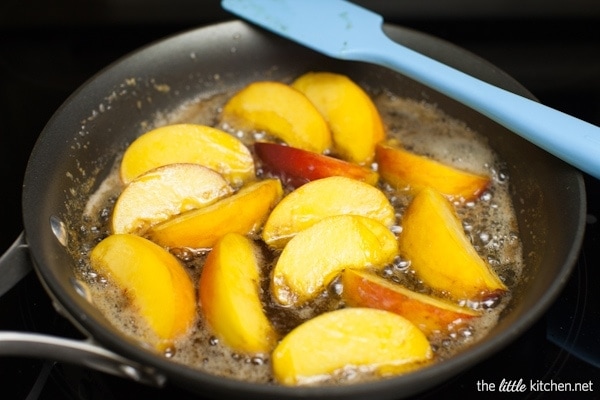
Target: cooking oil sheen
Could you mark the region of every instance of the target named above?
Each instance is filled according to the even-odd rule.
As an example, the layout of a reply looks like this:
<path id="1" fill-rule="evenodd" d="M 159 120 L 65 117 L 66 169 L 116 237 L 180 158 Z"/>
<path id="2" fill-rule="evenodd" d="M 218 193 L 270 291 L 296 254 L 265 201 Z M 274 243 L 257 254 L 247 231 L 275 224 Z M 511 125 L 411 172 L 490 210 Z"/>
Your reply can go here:
<path id="1" fill-rule="evenodd" d="M 476 249 L 511 289 L 519 285 L 523 264 L 519 235 L 515 214 L 509 193 L 509 179 L 499 159 L 483 137 L 461 122 L 446 115 L 434 105 L 405 98 L 384 91 L 372 97 L 383 119 L 388 136 L 397 138 L 408 149 L 462 169 L 493 177 L 489 189 L 475 202 L 455 202 L 455 207 L 463 223 L 463 227 Z M 165 350 L 163 355 L 174 361 L 208 373 L 252 382 L 273 383 L 268 354 L 251 355 L 237 354 L 219 341 L 206 325 L 199 308 L 197 319 L 189 334 L 175 342 Z M 94 303 L 116 327 L 145 346 L 156 339 L 136 314 L 125 294 L 104 278 L 91 271 L 85 260 L 90 247 L 89 243 L 81 249 L 82 259 L 80 273 L 89 286 Z M 283 335 L 305 320 L 327 310 L 344 307 L 340 297 L 341 285 L 337 280 L 317 299 L 298 309 L 278 306 L 268 296 L 269 274 L 278 255 L 257 242 L 264 259 L 262 274 L 261 291 L 264 309 L 277 330 Z M 499 301 L 489 304 L 462 304 L 484 309 L 483 316 L 470 325 L 430 339 L 437 361 L 448 358 L 484 337 L 494 326 L 510 299 L 510 292 Z M 233 132 L 226 126 L 218 126 L 218 113 L 230 94 L 223 93 L 194 101 L 167 115 L 160 115 L 148 129 L 167 124 L 187 122 L 215 126 L 231 133 L 249 145 L 258 137 L 266 137 L 264 132 Z M 111 174 L 90 198 L 85 207 L 86 219 L 97 233 L 94 242 L 111 232 L 108 223 L 111 208 L 122 187 L 118 178 L 118 157 Z M 409 260 L 400 260 L 384 270 L 384 277 L 406 284 L 419 291 L 428 292 L 411 270 Z M 172 253 L 180 259 L 194 282 L 198 282 L 207 252 L 191 249 L 171 249 Z M 379 378 L 372 371 L 349 368 L 330 376 L 317 379 L 315 384 L 346 384 Z M 397 235 L 401 230 L 401 217 L 411 198 L 409 193 L 382 185 L 381 189 L 396 208 L 399 224 L 392 229 Z"/>

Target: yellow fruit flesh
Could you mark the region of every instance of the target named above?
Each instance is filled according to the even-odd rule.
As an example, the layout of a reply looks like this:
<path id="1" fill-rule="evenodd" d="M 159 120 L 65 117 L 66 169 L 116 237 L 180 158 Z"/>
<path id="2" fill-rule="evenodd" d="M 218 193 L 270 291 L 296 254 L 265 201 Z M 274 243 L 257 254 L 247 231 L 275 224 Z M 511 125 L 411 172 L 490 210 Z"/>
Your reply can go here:
<path id="1" fill-rule="evenodd" d="M 228 182 L 237 187 L 248 181 L 254 179 L 255 175 L 253 158 L 249 150 L 241 141 L 225 132 L 208 126 L 192 124 L 175 124 L 165 126 L 146 132 L 128 146 L 121 161 L 120 174 L 122 181 L 127 184 L 136 177 L 147 171 L 163 165 L 178 163 L 196 163 L 212 169 L 223 175 Z"/>
<path id="2" fill-rule="evenodd" d="M 247 353 L 269 353 L 274 347 L 277 335 L 263 311 L 261 300 L 259 296 L 260 287 L 259 264 L 260 260 L 252 243 L 248 238 L 240 234 L 230 233 L 221 238 L 209 254 L 203 268 L 199 284 L 199 294 L 200 302 L 204 316 L 211 327 L 222 340 L 235 351 Z"/>
<path id="3" fill-rule="evenodd" d="M 397 144 L 393 145 L 389 143 L 379 143 L 376 148 L 376 161 L 378 165 L 378 172 L 383 180 L 400 189 L 407 189 L 415 193 L 426 187 L 433 188 L 451 199 L 474 200 L 488 187 L 490 181 L 489 177 L 460 170 L 427 157 L 409 152 Z"/>
<path id="4" fill-rule="evenodd" d="M 139 236 L 128 234 L 118 234 L 109 236 L 102 241 L 92 250 L 90 258 L 92 267 L 99 273 L 111 280 L 129 296 L 134 306 L 139 310 L 139 314 L 162 341 L 158 346 L 168 344 L 189 329 L 196 317 L 196 297 L 194 285 L 178 260 L 168 252 L 159 246 Z"/>
<path id="5" fill-rule="evenodd" d="M 263 130 L 282 140 L 291 146 L 319 153 L 323 152 L 331 147 L 331 135 L 328 125 L 316 108 L 304 95 L 291 87 L 280 82 L 263 81 L 253 83 L 244 88 L 234 95 L 224 106 L 222 114 L 222 121 L 233 126 L 243 129 Z"/>
<path id="6" fill-rule="evenodd" d="M 390 311 L 400 315 L 412 322 L 428 336 L 435 333 L 445 333 L 465 324 L 469 320 L 482 314 L 469 308 L 462 307 L 457 304 L 408 289 L 400 284 L 383 278 L 372 272 L 347 269 L 342 272 L 341 280 L 343 287 L 342 297 L 347 305 L 357 307 L 370 307 Z"/>
<path id="7" fill-rule="evenodd" d="M 298 188 L 280 202 L 283 192 L 280 181 L 247 183 L 256 179 L 252 158 L 241 143 L 225 132 L 213 135 L 213 128 L 193 125 L 164 126 L 164 130 L 180 130 L 180 137 L 150 132 L 131 145 L 121 166 L 122 180 L 132 185 L 136 171 L 146 171 L 156 165 L 190 162 L 219 170 L 232 186 L 243 189 L 232 195 L 233 189 L 200 205 L 193 198 L 169 191 L 178 189 L 169 184 L 156 186 L 127 206 L 127 213 L 137 228 L 122 228 L 122 232 L 146 233 L 146 227 L 153 226 L 147 236 L 164 247 L 213 248 L 204 265 L 197 298 L 207 321 L 218 337 L 236 352 L 268 354 L 275 346 L 277 335 L 263 311 L 258 292 L 258 259 L 248 235 L 255 237 L 265 222 L 261 237 L 273 249 L 282 250 L 272 276 L 271 293 L 282 306 L 301 306 L 322 292 L 339 273 L 381 268 L 392 262 L 400 247 L 426 284 L 457 299 L 480 300 L 508 290 L 499 278 L 465 241 L 459 221 L 442 210 L 438 216 L 445 224 L 432 223 L 433 212 L 414 211 L 415 204 L 405 213 L 404 234 L 409 225 L 419 226 L 418 232 L 404 235 L 397 241 L 389 229 L 396 221 L 393 208 L 380 190 L 368 192 L 355 183 L 325 186 L 325 177 L 315 181 L 324 186 L 306 195 Z M 384 135 L 378 113 L 372 102 L 356 107 L 363 101 L 342 75 L 312 72 L 294 82 L 293 87 L 275 82 L 259 82 L 259 91 L 253 84 L 238 93 L 226 106 L 222 121 L 248 129 L 264 130 L 293 146 L 317 153 L 332 151 L 334 155 L 357 164 L 369 163 Z M 390 342 L 386 322 L 360 308 L 360 317 L 336 318 L 298 334 L 294 331 L 284 339 L 272 355 L 276 379 L 286 385 L 308 383 L 344 368 L 362 367 L 378 371 L 381 375 L 403 373 L 426 363 L 431 357 L 430 344 L 418 340 L 406 348 Z M 167 280 L 163 271 L 155 272 L 156 265 L 163 255 L 143 255 L 137 245 L 118 245 L 112 250 L 96 251 L 96 263 L 119 265 L 122 260 L 135 259 L 153 266 L 141 273 L 139 266 L 123 267 L 119 284 L 132 297 L 142 316 L 165 344 L 189 329 L 180 327 L 190 315 L 188 283 L 172 283 L 185 288 L 174 302 L 158 300 L 168 295 L 164 288 L 155 289 Z M 445 190 L 446 197 L 470 200 L 486 188 L 489 178 L 459 171 L 424 157 L 406 152 L 407 156 L 388 161 L 376 159 L 388 182 L 397 187 L 409 186 L 414 194 L 432 187 Z M 446 313 L 464 311 L 399 290 L 423 311 L 411 310 L 428 332 L 441 329 L 440 319 L 432 314 L 429 306 L 443 308 Z M 306 115 L 305 101 L 286 94 L 295 87 L 315 108 Z M 162 210 L 148 210 L 146 206 L 156 200 L 155 195 L 170 204 Z M 171 303 L 185 304 L 180 310 L 157 316 L 157 307 L 172 308 Z M 202 130 L 204 138 L 198 143 L 182 132 Z M 376 333 L 367 328 L 366 320 L 382 322 Z M 362 340 L 379 343 L 362 351 Z M 414 320 L 412 326 L 403 328 L 407 338 L 413 336 Z M 465 266 L 448 273 L 448 264 L 460 264 Z M 322 122 L 311 117 L 318 107 Z M 408 180 L 394 170 L 400 164 Z M 396 351 L 400 352 L 394 360 L 384 358 Z M 441 238 L 431 249 L 432 235 Z M 354 307 L 378 307 L 347 302 Z M 217 156 L 199 159 L 197 154 Z M 341 326 L 355 328 L 335 332 Z M 137 277 L 146 272 L 151 278 Z M 171 146 L 182 142 L 184 147 Z"/>
<path id="8" fill-rule="evenodd" d="M 142 234 L 149 227 L 180 213 L 208 205 L 232 193 L 232 188 L 221 175 L 210 169 L 197 164 L 169 164 L 149 171 L 135 178 L 123 191 L 119 196 L 114 206 L 111 218 L 112 233 L 131 233 Z"/>
<path id="9" fill-rule="evenodd" d="M 282 248 L 293 236 L 326 217 L 337 215 L 360 215 L 372 218 L 390 228 L 395 222 L 395 210 L 383 193 L 372 185 L 349 178 L 336 176 L 317 180 L 307 183 L 286 196 L 272 211 L 263 228 L 262 237 L 267 244 L 274 248 Z"/>
<path id="10" fill-rule="evenodd" d="M 377 221 L 366 217 L 351 215 L 340 215 L 326 218 L 297 234 L 284 248 L 277 262 L 273 272 L 271 287 L 273 295 L 277 301 L 284 305 L 299 305 L 318 295 L 345 267 L 358 269 L 370 267 L 382 268 L 393 260 L 398 250 L 396 238 L 388 228 Z"/>
<path id="11" fill-rule="evenodd" d="M 429 361 L 433 356 L 429 343 L 422 332 L 410 322 L 402 317 L 386 311 L 362 308 L 347 308 L 328 312 L 312 319 L 297 327 L 286 336 L 273 351 L 272 358 L 274 375 L 277 381 L 285 385 L 294 385 L 313 382 L 335 372 L 345 368 L 365 368 L 384 374 L 397 374 L 409 371 Z"/>
<path id="12" fill-rule="evenodd" d="M 345 75 L 326 72 L 311 72 L 303 75 L 294 81 L 291 86 L 305 94 L 321 113 L 329 125 L 332 133 L 335 152 L 343 159 L 360 164 L 365 164 L 373 160 L 375 144 L 385 138 L 384 128 L 379 113 L 371 99 L 364 90 Z"/>
<path id="13" fill-rule="evenodd" d="M 461 222 L 456 215 L 451 203 L 435 190 L 427 188 L 417 194 L 406 211 L 402 221 L 403 230 L 399 238 L 400 253 L 411 261 L 411 266 L 424 283 L 439 291 L 445 292 L 457 299 L 480 300 L 503 292 L 508 289 L 492 269 L 478 254 L 464 233 Z"/>
<path id="14" fill-rule="evenodd" d="M 171 247 L 209 248 L 213 246 L 217 240 L 227 233 L 253 234 L 263 225 L 269 213 L 281 198 L 284 193 L 280 181 L 276 179 L 268 179 L 262 181 L 250 183 L 233 195 L 201 209 L 189 211 L 157 225 L 149 230 L 148 235 L 154 241 L 164 246 Z"/>

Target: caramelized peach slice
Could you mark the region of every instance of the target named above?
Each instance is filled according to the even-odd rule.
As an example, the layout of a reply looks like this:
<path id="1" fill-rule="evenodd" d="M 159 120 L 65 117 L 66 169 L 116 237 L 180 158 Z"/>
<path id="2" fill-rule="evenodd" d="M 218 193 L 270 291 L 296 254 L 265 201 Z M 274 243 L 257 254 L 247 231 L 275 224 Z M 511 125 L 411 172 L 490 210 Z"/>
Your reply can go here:
<path id="1" fill-rule="evenodd" d="M 258 81 L 250 84 L 231 97 L 224 107 L 222 114 L 222 122 L 234 127 L 247 130 L 263 130 L 292 146 L 319 153 L 323 152 L 331 147 L 331 135 L 328 125 L 314 105 L 300 92 L 281 82 L 267 81 Z"/>
<path id="2" fill-rule="evenodd" d="M 460 306 L 451 302 L 413 291 L 399 284 L 385 279 L 371 272 L 347 269 L 342 272 L 343 291 L 342 296 L 347 305 L 358 307 L 368 307 L 391 311 L 404 317 L 416 325 L 428 336 L 438 332 L 444 334 L 461 326 L 481 314 L 474 310 Z"/>
<path id="3" fill-rule="evenodd" d="M 225 132 L 208 126 L 192 124 L 176 124 L 165 126 L 146 132 L 130 144 L 124 153 L 120 168 L 120 173 L 122 181 L 127 184 L 136 177 L 147 171 L 163 165 L 175 163 L 197 163 L 212 169 L 223 175 L 228 182 L 237 187 L 255 177 L 253 158 L 249 150 L 240 140 Z"/>
<path id="4" fill-rule="evenodd" d="M 325 218 L 297 234 L 284 248 L 277 262 L 272 275 L 271 289 L 275 300 L 284 305 L 299 305 L 317 296 L 345 268 L 362 269 L 372 267 L 381 268 L 393 261 L 398 252 L 397 242 L 393 233 L 384 225 L 374 219 L 356 215 L 338 215 Z"/>
<path id="5" fill-rule="evenodd" d="M 346 308 L 322 314 L 300 325 L 290 332 L 277 346 L 272 354 L 273 370 L 276 380 L 282 384 L 290 386 L 310 383 L 349 368 L 357 368 L 363 370 L 369 370 L 384 376 L 406 373 L 430 361 L 433 355 L 430 345 L 424 334 L 413 324 L 401 316 L 387 311 L 365 308 Z"/>
<path id="6" fill-rule="evenodd" d="M 270 322 L 264 314 L 260 297 L 260 271 L 258 250 L 254 246 L 250 239 L 237 233 L 230 233 L 223 236 L 215 245 L 209 254 L 203 267 L 199 283 L 199 297 L 202 310 L 206 320 L 217 336 L 227 345 L 239 352 L 250 353 L 269 353 L 275 345 L 277 335 Z"/>
<path id="7" fill-rule="evenodd" d="M 194 285 L 183 267 L 176 258 L 163 248 L 142 237 L 130 234 L 116 234 L 107 237 L 94 247 L 89 258 L 93 269 L 113 282 L 129 296 L 133 304 L 139 311 L 140 315 L 159 339 L 157 347 L 168 346 L 176 338 L 186 333 L 196 319 L 196 297 Z"/>
<path id="8" fill-rule="evenodd" d="M 213 170 L 197 164 L 168 164 L 143 173 L 128 184 L 119 196 L 115 204 L 111 218 L 112 233 L 128 233 L 143 234 L 150 226 L 168 219 L 173 216 L 189 210 L 203 207 L 231 194 L 233 190 L 226 180 L 218 173 Z"/>
<path id="9" fill-rule="evenodd" d="M 332 176 L 344 176 L 368 183 L 374 185 L 378 182 L 379 176 L 376 172 L 366 167 L 328 156 L 280 144 L 263 142 L 258 142 L 254 144 L 255 152 L 262 162 L 265 169 L 271 173 L 277 175 L 285 182 L 296 188 L 310 181 Z"/>
<path id="10" fill-rule="evenodd" d="M 360 215 L 375 219 L 387 227 L 391 227 L 395 222 L 395 212 L 393 206 L 381 191 L 369 184 L 345 177 L 334 176 L 313 181 L 306 184 L 295 190 L 285 197 L 272 211 L 263 228 L 262 237 L 267 244 L 274 248 L 281 248 L 293 237 L 299 232 L 309 227 L 326 217 L 343 214 Z"/>
<path id="11" fill-rule="evenodd" d="M 321 113 L 329 125 L 332 133 L 334 145 L 334 151 L 343 159 L 360 164 L 365 164 L 372 161 L 376 144 L 385 138 L 385 134 L 382 121 L 378 111 L 368 94 L 358 85 L 345 75 L 327 72 L 309 72 L 296 79 L 291 86 L 305 94 Z"/>
<path id="12" fill-rule="evenodd" d="M 394 142 L 380 143 L 376 146 L 375 160 L 378 165 L 378 172 L 383 180 L 398 188 L 407 188 L 415 192 L 425 187 L 433 188 L 452 199 L 458 199 L 471 200 L 476 198 L 486 189 L 490 182 L 489 177 L 457 169 L 424 156 L 412 153 L 404 149 L 398 144 Z"/>
<path id="13" fill-rule="evenodd" d="M 227 233 L 233 232 L 243 234 L 255 234 L 263 224 L 269 213 L 282 197 L 283 191 L 280 181 L 276 179 L 269 179 L 264 181 L 253 182 L 241 188 L 238 192 L 215 203 L 205 207 L 183 213 L 168 220 L 152 227 L 148 232 L 150 238 L 163 246 L 172 247 L 211 248 L 221 236 Z"/>
<path id="14" fill-rule="evenodd" d="M 399 237 L 400 253 L 411 261 L 411 266 L 423 282 L 434 289 L 447 293 L 457 300 L 466 299 L 476 301 L 496 297 L 505 292 L 507 288 L 494 271 L 479 255 L 467 237 L 451 203 L 440 193 L 430 188 L 425 188 L 417 194 L 405 212 L 402 222 L 402 231 Z"/>

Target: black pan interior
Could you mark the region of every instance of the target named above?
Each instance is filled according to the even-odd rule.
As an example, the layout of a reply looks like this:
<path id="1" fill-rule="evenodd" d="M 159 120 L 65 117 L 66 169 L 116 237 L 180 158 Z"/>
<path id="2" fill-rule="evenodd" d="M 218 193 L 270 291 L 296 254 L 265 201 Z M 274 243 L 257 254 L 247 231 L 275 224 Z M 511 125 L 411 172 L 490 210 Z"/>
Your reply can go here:
<path id="1" fill-rule="evenodd" d="M 183 33 L 148 46 L 106 68 L 85 84 L 66 101 L 47 124 L 32 153 L 25 177 L 23 197 L 24 226 L 37 274 L 58 305 L 73 322 L 105 347 L 164 372 L 172 381 L 204 394 L 249 398 L 298 398 L 304 396 L 339 398 L 362 398 L 366 395 L 383 398 L 411 395 L 446 379 L 505 346 L 536 320 L 559 293 L 573 266 L 582 240 L 585 212 L 585 192 L 582 178 L 579 172 L 477 113 L 431 90 L 386 69 L 360 63 L 332 60 L 238 21 L 234 21 Z M 487 340 L 451 360 L 413 374 L 375 383 L 350 387 L 295 389 L 239 383 L 218 378 L 175 364 L 140 347 L 112 328 L 92 305 L 74 289 L 74 259 L 70 250 L 77 243 L 83 202 L 107 173 L 120 151 L 137 136 L 147 129 L 158 113 L 165 113 L 183 103 L 260 79 L 288 80 L 308 70 L 327 70 L 345 73 L 358 82 L 373 87 L 384 86 L 397 94 L 430 101 L 489 137 L 489 141 L 505 161 L 509 173 L 529 267 L 527 284 L 515 298 L 509 312 Z M 522 86 L 490 64 L 441 40 L 397 26 L 386 26 L 386 32 L 394 39 L 450 65 L 522 95 L 532 97 Z M 61 230 L 58 220 L 64 224 L 68 245 L 64 246 L 54 233 Z"/>

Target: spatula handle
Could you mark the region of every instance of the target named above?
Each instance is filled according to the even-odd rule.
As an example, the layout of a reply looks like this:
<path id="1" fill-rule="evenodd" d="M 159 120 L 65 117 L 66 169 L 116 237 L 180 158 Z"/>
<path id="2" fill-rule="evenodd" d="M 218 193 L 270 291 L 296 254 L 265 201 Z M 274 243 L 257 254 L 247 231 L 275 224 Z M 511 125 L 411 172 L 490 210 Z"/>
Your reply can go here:
<path id="1" fill-rule="evenodd" d="M 393 69 L 450 97 L 476 110 L 561 159 L 599 179 L 600 179 L 600 131 L 599 127 L 566 114 L 529 99 L 489 84 L 392 41 L 381 31 L 365 32 L 364 42 L 369 46 L 353 46 L 344 57 L 348 59 L 367 61 Z"/>

